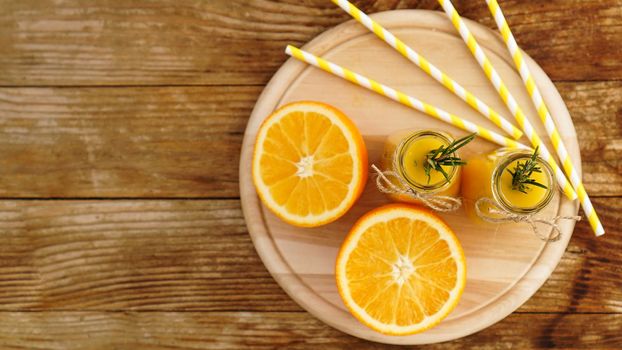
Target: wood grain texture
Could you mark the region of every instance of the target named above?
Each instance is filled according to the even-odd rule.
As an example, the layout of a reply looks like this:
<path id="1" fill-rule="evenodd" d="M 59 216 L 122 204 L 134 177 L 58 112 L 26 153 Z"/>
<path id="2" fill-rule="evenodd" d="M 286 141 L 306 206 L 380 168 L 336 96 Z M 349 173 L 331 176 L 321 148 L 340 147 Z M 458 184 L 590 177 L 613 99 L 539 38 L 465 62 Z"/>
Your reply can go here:
<path id="1" fill-rule="evenodd" d="M 520 47 L 536 60 L 553 80 L 618 80 L 622 78 L 619 62 L 622 58 L 622 53 L 618 43 L 622 41 L 622 0 L 563 0 L 545 1 L 499 0 L 499 3 Z M 460 0 L 457 7 L 461 15 L 475 20 L 497 30 L 485 1 Z"/>
<path id="2" fill-rule="evenodd" d="M 0 346 L 7 349 L 204 349 L 235 350 L 245 348 L 257 350 L 282 349 L 319 349 L 334 350 L 348 348 L 363 349 L 404 349 L 398 346 L 386 346 L 357 339 L 335 330 L 304 313 L 288 313 L 282 312 L 260 313 L 233 312 L 215 313 L 183 312 L 115 313 L 93 312 L 62 312 L 18 313 L 0 312 Z M 424 346 L 430 350 L 495 349 L 503 348 L 532 349 L 556 348 L 573 349 L 617 349 L 622 343 L 622 337 L 618 331 L 622 326 L 622 314 L 563 315 L 545 314 L 514 314 L 478 334 L 451 342 Z"/>
<path id="3" fill-rule="evenodd" d="M 55 1 L 46 5 L 37 0 L 1 0 L 0 5 L 0 85 L 68 85 L 257 84 L 264 84 L 285 59 L 283 49 L 286 44 L 302 44 L 327 29 L 350 18 L 327 0 L 291 1 L 195 0 L 163 1 L 134 0 L 121 2 L 108 0 L 95 3 L 78 0 Z M 504 1 L 500 2 L 520 43 L 554 80 L 622 79 L 622 53 L 617 46 L 622 39 L 621 0 L 556 1 L 543 5 L 537 1 Z M 439 9 L 435 1 L 397 1 L 355 1 L 361 8 L 369 13 L 400 8 L 416 8 Z M 484 2 L 456 1 L 456 7 L 467 17 L 493 26 Z"/>
<path id="4" fill-rule="evenodd" d="M 250 86 L 224 87 L 165 87 L 45 88 L 0 88 L 0 197 L 35 198 L 50 197 L 239 197 L 237 178 L 240 147 L 247 119 L 262 88 Z M 573 118 L 581 150 L 585 183 L 591 196 L 622 196 L 622 159 L 619 154 L 622 144 L 622 82 L 563 82 L 556 84 Z"/>
<path id="5" fill-rule="evenodd" d="M 617 197 L 609 198 L 594 198 L 593 203 L 603 221 L 608 234 L 607 239 L 599 240 L 594 238 L 588 222 L 584 219 L 576 225 L 571 241 L 563 257 L 554 272 L 540 290 L 526 303 L 518 310 L 522 312 L 540 312 L 543 305 L 548 312 L 580 313 L 599 312 L 622 313 L 622 254 L 618 254 L 622 245 L 622 198 Z"/>
<path id="6" fill-rule="evenodd" d="M 577 84 L 571 83 L 558 83 L 557 86 L 565 101 L 572 116 L 581 149 L 583 172 L 583 179 L 587 189 L 591 195 L 609 195 L 622 196 L 622 157 L 620 152 L 622 148 L 622 82 L 586 82 Z"/>
<path id="7" fill-rule="evenodd" d="M 54 310 L 143 311 L 303 311 L 281 289 L 268 273 L 255 252 L 246 228 L 238 200 L 130 200 L 66 201 L 0 201 L 0 221 L 3 243 L 0 247 L 0 311 L 50 311 Z M 622 313 L 622 216 L 622 198 L 597 198 L 594 203 L 602 218 L 608 233 L 606 239 L 595 241 L 587 222 L 578 223 L 566 253 L 549 280 L 518 312 L 607 313 Z"/>
<path id="8" fill-rule="evenodd" d="M 244 126 L 263 85 L 284 61 L 283 46 L 289 43 L 302 45 L 326 29 L 350 19 L 328 0 L 186 0 L 168 1 L 0 0 L 0 86 L 17 88 L 0 88 L 0 198 L 91 197 L 89 201 L 0 200 L 0 349 L 285 349 L 403 349 L 362 341 L 332 329 L 301 310 L 272 279 L 253 249 L 237 200 L 144 200 L 140 197 L 238 197 L 237 164 Z M 499 0 L 520 45 L 546 70 L 567 103 L 580 141 L 585 185 L 593 198 L 608 235 L 595 241 L 586 222 L 578 223 L 569 246 L 552 277 L 526 304 L 505 320 L 471 337 L 425 348 L 436 349 L 568 348 L 621 348 L 622 280 L 622 159 L 619 154 L 622 137 L 622 101 L 621 0 L 526 1 Z M 398 8 L 439 9 L 436 0 L 356 0 L 356 4 L 369 13 Z M 493 23 L 483 1 L 457 0 L 454 4 L 463 15 L 493 28 Z M 110 86 L 105 88 L 57 88 L 58 86 Z M 106 200 L 98 197 L 133 197 L 137 200 Z M 216 85 L 190 87 L 165 85 Z"/>
<path id="9" fill-rule="evenodd" d="M 412 110 L 301 62 L 289 60 L 275 74 L 257 102 L 247 125 L 240 158 L 240 196 L 245 219 L 256 248 L 266 267 L 285 291 L 308 312 L 337 329 L 359 338 L 390 344 L 414 345 L 450 341 L 479 331 L 501 320 L 517 309 L 533 295 L 552 273 L 564 252 L 574 228 L 574 222 L 565 221 L 558 223 L 562 238 L 554 244 L 545 244 L 535 236 L 528 225 L 478 225 L 467 218 L 463 210 L 438 214 L 457 234 L 466 258 L 466 286 L 456 309 L 437 326 L 422 333 L 399 337 L 379 334 L 355 319 L 343 304 L 334 281 L 334 263 L 341 245 L 352 225 L 367 211 L 390 202 L 369 180 L 361 197 L 348 213 L 331 224 L 311 229 L 298 228 L 284 223 L 259 202 L 251 176 L 251 162 L 258 130 L 267 116 L 276 108 L 290 102 L 302 100 L 318 100 L 341 109 L 353 122 L 364 138 L 370 164 L 382 164 L 384 143 L 387 136 L 401 130 L 443 130 L 457 137 L 463 136 L 465 132 L 445 123 Z M 371 77 L 381 77 L 383 83 L 394 87 L 487 128 L 495 126 L 358 24 L 347 22 L 317 37 L 306 45 L 305 49 Z M 468 83 L 468 88 L 496 110 L 502 110 L 505 106 L 466 49 L 464 43 L 444 15 L 433 11 L 404 10 L 381 13 L 374 17 L 389 30 L 394 30 L 405 43 L 435 62 L 450 75 Z M 497 70 L 538 132 L 544 135 L 544 130 L 500 37 L 485 27 L 471 21 L 471 30 L 491 56 Z M 554 85 L 535 62 L 527 60 L 575 165 L 580 162 L 578 142 L 572 119 Z M 540 214 L 545 217 L 576 215 L 579 205 L 558 195 Z M 499 147 L 478 137 L 459 153 L 466 159 L 477 153 L 489 153 Z M 464 206 L 473 205 L 476 198 L 465 198 Z M 552 229 L 540 227 L 545 236 Z"/>
<path id="10" fill-rule="evenodd" d="M 181 310 L 191 309 L 212 310 L 292 310 L 293 304 L 275 284 L 257 257 L 249 238 L 237 201 L 87 201 L 83 202 L 23 201 L 3 203 L 0 215 L 3 224 L 3 244 L 0 249 L 0 308 L 17 310 L 24 309 Z"/>
<path id="11" fill-rule="evenodd" d="M 1 162 L 0 197 L 171 197 L 234 196 L 238 194 L 237 169 L 243 129 L 256 97 L 261 89 L 256 87 L 230 87 L 116 88 L 38 88 L 0 89 L 0 156 Z"/>

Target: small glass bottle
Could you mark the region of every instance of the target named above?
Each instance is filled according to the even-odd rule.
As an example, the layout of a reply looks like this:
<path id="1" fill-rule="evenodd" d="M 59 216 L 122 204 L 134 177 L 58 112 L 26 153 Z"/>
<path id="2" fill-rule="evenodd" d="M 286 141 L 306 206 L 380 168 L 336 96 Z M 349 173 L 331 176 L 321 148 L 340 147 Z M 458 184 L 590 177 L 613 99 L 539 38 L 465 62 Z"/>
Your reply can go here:
<path id="1" fill-rule="evenodd" d="M 542 172 L 533 172 L 531 178 L 544 185 L 547 189 L 527 184 L 526 193 L 521 192 L 512 188 L 512 175 L 507 170 L 513 171 L 518 162 L 524 163 L 531 158 L 532 152 L 528 150 L 514 150 L 500 149 L 491 153 L 476 156 L 468 160 L 464 167 L 461 186 L 467 215 L 479 222 L 474 205 L 478 199 L 484 197 L 489 198 L 498 206 L 509 213 L 519 215 L 528 215 L 537 213 L 547 206 L 553 197 L 557 185 L 551 166 L 541 158 L 537 156 L 536 161 Z"/>
<path id="2" fill-rule="evenodd" d="M 456 197 L 460 191 L 460 177 L 461 171 L 460 166 L 441 166 L 448 176 L 449 182 L 441 172 L 434 170 L 430 171 L 430 178 L 425 174 L 424 167 L 426 156 L 429 152 L 443 146 L 448 146 L 453 140 L 452 136 L 444 132 L 425 130 L 421 131 L 401 130 L 388 136 L 386 140 L 381 164 L 383 171 L 393 171 L 400 180 L 414 191 L 423 195 L 438 195 Z M 420 203 L 419 200 L 407 194 L 392 194 L 388 196 L 394 200 L 413 203 Z M 458 157 L 457 153 L 452 155 Z"/>

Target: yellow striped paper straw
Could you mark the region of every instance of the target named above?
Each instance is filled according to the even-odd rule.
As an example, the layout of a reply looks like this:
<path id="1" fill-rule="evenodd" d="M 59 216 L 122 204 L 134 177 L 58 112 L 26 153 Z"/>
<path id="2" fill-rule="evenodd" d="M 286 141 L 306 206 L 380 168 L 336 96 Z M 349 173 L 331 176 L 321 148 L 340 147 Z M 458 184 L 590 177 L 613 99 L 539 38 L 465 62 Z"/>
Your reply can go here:
<path id="1" fill-rule="evenodd" d="M 569 199 L 573 200 L 577 198 L 577 195 L 553 157 L 545 145 L 535 131 L 532 125 L 500 77 L 468 28 L 452 4 L 450 0 L 438 0 L 447 15 L 460 34 L 473 55 L 491 82 L 529 140 L 534 147 L 539 146 L 541 157 L 550 164 L 553 169 L 558 182 L 563 191 Z"/>
<path id="2" fill-rule="evenodd" d="M 559 134 L 554 122 L 528 67 L 498 3 L 496 0 L 486 0 L 489 8 L 495 20 L 500 32 L 518 70 L 543 124 L 566 173 L 577 193 L 580 202 L 587 218 L 596 235 L 599 236 L 605 234 L 604 229 L 595 211 L 578 173 L 573 165 L 566 148 Z"/>
<path id="3" fill-rule="evenodd" d="M 390 46 L 412 62 L 454 94 L 460 98 L 507 133 L 518 140 L 522 135 L 522 131 L 517 128 L 485 103 L 464 88 L 457 82 L 428 61 L 428 60 L 409 47 L 402 41 L 380 25 L 347 0 L 331 0 L 337 5 Z"/>
<path id="4" fill-rule="evenodd" d="M 292 46 L 288 45 L 285 51 L 287 54 L 301 61 L 314 66 L 334 75 L 345 79 L 359 86 L 364 87 L 377 93 L 393 100 L 464 130 L 471 132 L 476 133 L 483 138 L 499 145 L 511 148 L 519 148 L 528 149 L 528 147 L 488 129 L 479 126 L 473 123 L 408 95 L 354 72 L 307 52 Z"/>

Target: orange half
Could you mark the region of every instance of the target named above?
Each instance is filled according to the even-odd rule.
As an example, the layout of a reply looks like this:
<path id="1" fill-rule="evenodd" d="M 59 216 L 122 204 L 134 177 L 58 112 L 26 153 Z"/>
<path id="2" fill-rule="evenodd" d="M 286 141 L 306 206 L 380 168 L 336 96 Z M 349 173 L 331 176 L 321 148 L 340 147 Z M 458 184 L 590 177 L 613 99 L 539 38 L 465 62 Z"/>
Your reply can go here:
<path id="1" fill-rule="evenodd" d="M 354 203 L 363 191 L 367 176 L 367 154 L 363 139 L 352 121 L 345 114 L 331 106 L 320 102 L 302 101 L 284 105 L 267 118 L 259 129 L 255 145 L 252 168 L 253 179 L 258 195 L 266 206 L 280 218 L 293 225 L 307 227 L 319 226 L 334 221 L 343 215 Z"/>
<path id="2" fill-rule="evenodd" d="M 343 243 L 336 262 L 336 279 L 339 292 L 346 306 L 357 319 L 378 332 L 391 335 L 407 335 L 421 332 L 436 325 L 455 308 L 463 292 L 466 280 L 466 267 L 463 249 L 453 232 L 439 217 L 424 209 L 404 204 L 391 204 L 372 210 L 358 220 Z"/>

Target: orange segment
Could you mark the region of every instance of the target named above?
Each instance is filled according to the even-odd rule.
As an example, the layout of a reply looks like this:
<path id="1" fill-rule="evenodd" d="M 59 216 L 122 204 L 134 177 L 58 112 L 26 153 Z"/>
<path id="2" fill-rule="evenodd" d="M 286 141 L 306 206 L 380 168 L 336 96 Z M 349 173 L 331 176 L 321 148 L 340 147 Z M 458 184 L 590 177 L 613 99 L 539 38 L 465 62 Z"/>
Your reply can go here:
<path id="1" fill-rule="evenodd" d="M 252 167 L 254 183 L 260 198 L 269 209 L 286 222 L 299 226 L 318 226 L 335 220 L 341 216 L 352 206 L 363 190 L 367 175 L 367 154 L 362 137 L 354 125 L 343 113 L 331 106 L 317 102 L 302 101 L 289 104 L 282 107 L 269 116 L 259 129 L 256 141 Z"/>
<path id="2" fill-rule="evenodd" d="M 424 209 L 404 204 L 392 204 L 371 211 L 359 219 L 342 245 L 336 264 L 336 277 L 338 289 L 345 304 L 355 317 L 373 329 L 385 334 L 402 335 L 418 333 L 436 325 L 454 309 L 463 291 L 466 280 L 466 270 L 464 254 L 459 242 L 451 230 L 440 218 Z"/>

